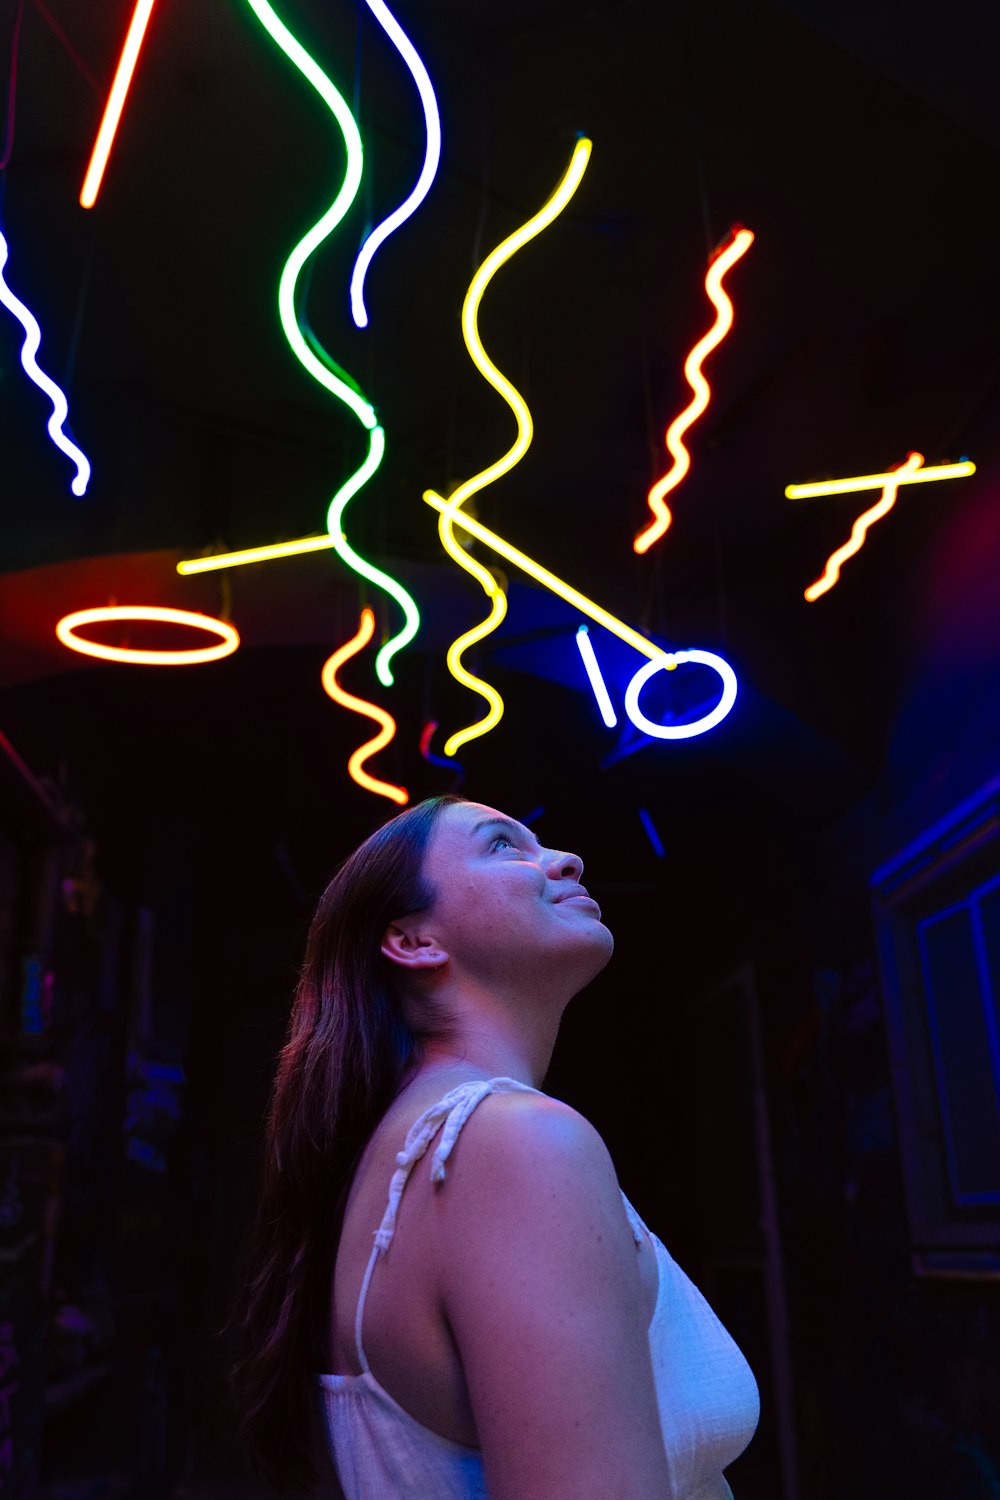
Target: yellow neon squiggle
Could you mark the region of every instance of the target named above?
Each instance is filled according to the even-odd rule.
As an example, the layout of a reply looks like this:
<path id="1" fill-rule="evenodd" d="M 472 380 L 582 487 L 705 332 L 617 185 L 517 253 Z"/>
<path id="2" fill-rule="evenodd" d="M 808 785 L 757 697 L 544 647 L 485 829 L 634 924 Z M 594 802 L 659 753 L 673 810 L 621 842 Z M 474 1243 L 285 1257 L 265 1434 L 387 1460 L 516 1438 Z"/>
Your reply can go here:
<path id="1" fill-rule="evenodd" d="M 669 528 L 673 517 L 663 497 L 678 486 L 690 469 L 690 455 L 683 441 L 683 434 L 708 407 L 711 391 L 701 367 L 705 358 L 724 338 L 733 325 L 733 305 L 722 286 L 723 276 L 748 250 L 754 239 L 753 232 L 739 227 L 732 232 L 732 239 L 713 257 L 705 279 L 705 289 L 716 311 L 716 320 L 709 332 L 692 348 L 684 364 L 684 375 L 693 392 L 692 400 L 669 426 L 665 441 L 673 460 L 669 470 L 650 489 L 647 500 L 654 517 L 634 540 L 634 551 L 644 554 Z"/>
<path id="2" fill-rule="evenodd" d="M 786 497 L 792 499 L 808 498 L 855 492 L 868 489 L 879 489 L 891 482 L 899 484 L 916 484 L 969 476 L 976 472 L 976 465 L 967 459 L 958 463 L 926 467 L 907 475 L 901 470 L 842 479 L 790 485 L 784 491 Z"/>
<path id="3" fill-rule="evenodd" d="M 456 513 L 466 500 L 512 469 L 523 456 L 532 442 L 533 426 L 530 411 L 522 396 L 491 360 L 484 347 L 478 330 L 478 313 L 483 295 L 494 274 L 523 246 L 553 222 L 573 196 L 587 166 L 592 148 L 592 141 L 582 136 L 577 142 L 564 175 L 543 207 L 496 247 L 483 262 L 472 279 L 463 304 L 461 324 L 466 347 L 475 366 L 511 409 L 517 425 L 516 439 L 504 455 L 459 486 L 450 496 L 439 518 L 438 529 L 442 545 L 455 562 L 477 579 L 492 603 L 487 619 L 452 642 L 445 661 L 455 679 L 487 700 L 490 707 L 483 719 L 452 734 L 444 746 L 446 756 L 453 757 L 462 744 L 486 734 L 498 723 L 504 712 L 503 699 L 496 689 L 469 673 L 460 660 L 466 649 L 495 630 L 506 614 L 506 595 L 491 572 L 471 558 L 455 537 L 454 524 Z"/>
<path id="4" fill-rule="evenodd" d="M 364 763 L 392 740 L 396 731 L 396 722 L 387 711 L 347 692 L 337 681 L 337 672 L 344 663 L 363 649 L 374 633 L 374 612 L 369 608 L 363 608 L 357 634 L 330 656 L 322 668 L 322 685 L 327 694 L 338 704 L 372 719 L 380 725 L 379 733 L 354 751 L 348 762 L 348 773 L 358 785 L 402 805 L 409 801 L 408 792 L 403 788 L 375 778 L 363 769 Z"/>
<path id="5" fill-rule="evenodd" d="M 871 526 L 887 514 L 895 504 L 900 484 L 905 481 L 904 476 L 913 474 L 923 463 L 923 456 L 915 452 L 910 454 L 905 462 L 899 469 L 888 474 L 881 500 L 858 518 L 854 523 L 849 541 L 831 555 L 826 564 L 823 575 L 803 592 L 807 602 L 813 602 L 834 587 L 839 578 L 841 565 L 860 550 Z"/>

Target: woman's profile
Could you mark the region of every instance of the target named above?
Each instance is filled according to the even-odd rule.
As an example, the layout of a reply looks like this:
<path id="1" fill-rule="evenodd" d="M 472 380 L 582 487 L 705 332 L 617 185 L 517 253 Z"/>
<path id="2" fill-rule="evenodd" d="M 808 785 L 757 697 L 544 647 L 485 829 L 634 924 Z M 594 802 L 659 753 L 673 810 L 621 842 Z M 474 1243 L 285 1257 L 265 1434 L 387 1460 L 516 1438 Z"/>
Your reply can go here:
<path id="1" fill-rule="evenodd" d="M 258 1215 L 236 1316 L 242 1346 L 231 1382 L 248 1447 L 259 1471 L 282 1488 L 308 1490 L 331 1459 L 348 1500 L 729 1500 L 724 1470 L 751 1440 L 760 1413 L 756 1382 L 742 1354 L 706 1302 L 624 1197 L 603 1139 L 585 1117 L 542 1090 L 564 1008 L 610 960 L 614 940 L 584 886 L 579 856 L 542 846 L 531 829 L 478 802 L 432 798 L 392 818 L 347 859 L 326 889 L 314 918 L 269 1110 Z"/>

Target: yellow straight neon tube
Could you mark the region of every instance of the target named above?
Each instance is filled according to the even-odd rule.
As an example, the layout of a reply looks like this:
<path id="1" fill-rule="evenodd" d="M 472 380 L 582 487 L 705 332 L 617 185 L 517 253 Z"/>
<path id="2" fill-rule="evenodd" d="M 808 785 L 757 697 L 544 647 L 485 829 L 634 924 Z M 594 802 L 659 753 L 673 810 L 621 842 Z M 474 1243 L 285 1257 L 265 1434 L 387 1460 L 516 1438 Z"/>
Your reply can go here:
<path id="1" fill-rule="evenodd" d="M 664 665 L 673 666 L 671 654 L 666 652 L 502 538 L 462 511 L 452 513 L 455 523 L 507 561 L 550 590 L 651 660 L 665 659 Z M 431 489 L 423 493 L 423 500 L 441 514 L 448 510 L 448 501 Z"/>
<path id="2" fill-rule="evenodd" d="M 179 574 L 188 575 L 312 552 L 332 548 L 333 542 L 328 532 L 320 536 L 301 539 L 232 552 L 179 561 L 176 569 Z"/>
<path id="3" fill-rule="evenodd" d="M 882 489 L 888 484 L 917 484 L 968 476 L 976 472 L 976 465 L 970 461 L 964 460 L 956 464 L 925 467 L 909 474 L 892 471 L 843 479 L 788 485 L 784 492 L 787 498 L 800 499 L 852 492 L 870 489 Z"/>

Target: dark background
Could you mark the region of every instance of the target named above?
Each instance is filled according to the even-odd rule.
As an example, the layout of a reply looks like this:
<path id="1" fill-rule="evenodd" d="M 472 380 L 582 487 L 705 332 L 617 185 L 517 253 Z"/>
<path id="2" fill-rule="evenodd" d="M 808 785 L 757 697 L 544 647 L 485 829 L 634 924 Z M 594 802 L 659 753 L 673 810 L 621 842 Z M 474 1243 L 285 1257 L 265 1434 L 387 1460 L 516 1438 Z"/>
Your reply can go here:
<path id="1" fill-rule="evenodd" d="M 348 0 L 286 0 L 280 13 L 357 108 L 367 172 L 353 211 L 315 257 L 306 291 L 310 325 L 371 398 L 388 435 L 386 462 L 346 515 L 353 545 L 408 582 L 425 618 L 388 691 L 375 684 L 369 654 L 343 673 L 348 687 L 391 708 L 400 730 L 372 768 L 418 797 L 454 787 L 530 821 L 543 841 L 578 849 L 618 942 L 615 962 L 569 1010 L 546 1088 L 586 1112 L 606 1137 L 626 1192 L 723 1317 L 755 1369 L 763 1398 L 759 1434 L 728 1474 L 738 1500 L 985 1500 L 1000 1493 L 997 1262 L 930 1271 L 904 1183 L 930 1149 L 903 1129 L 868 885 L 874 871 L 999 775 L 1000 358 L 997 274 L 1000 22 L 987 4 L 574 2 L 442 0 L 396 7 L 433 77 L 442 115 L 443 165 L 426 203 L 377 254 L 366 282 L 371 327 L 352 326 L 346 286 L 363 233 L 410 191 L 423 151 L 414 85 L 367 9 Z M 71 430 L 95 466 L 87 497 L 69 494 L 71 467 L 44 436 L 49 405 L 19 368 L 20 326 L 0 314 L 4 543 L 0 577 L 1 919 L 0 1496 L 256 1495 L 221 1399 L 224 1315 L 252 1202 L 262 1114 L 311 910 L 338 861 L 393 808 L 347 778 L 346 759 L 369 729 L 322 694 L 319 671 L 370 602 L 387 634 L 399 613 L 327 553 L 189 579 L 175 574 L 178 558 L 321 532 L 330 496 L 365 452 L 358 423 L 292 359 L 275 314 L 281 264 L 340 186 L 343 149 L 327 111 L 238 0 L 158 0 L 96 208 L 76 200 L 132 7 L 123 0 L 2 0 L 0 76 L 17 80 L 0 207 L 11 254 L 4 276 L 42 323 L 40 363 L 68 389 Z M 473 269 L 552 192 L 580 129 L 594 138 L 593 162 L 566 213 L 497 275 L 482 303 L 483 342 L 532 407 L 535 441 L 520 466 L 475 501 L 483 520 L 620 616 L 665 643 L 721 652 L 741 681 L 735 710 L 709 735 L 668 743 L 602 727 L 573 643 L 578 614 L 511 571 L 506 623 L 469 661 L 504 694 L 501 726 L 461 750 L 462 776 L 420 757 L 421 730 L 438 720 L 434 749 L 481 708 L 445 671 L 446 645 L 482 616 L 481 594 L 444 556 L 422 490 L 454 486 L 510 445 L 512 417 L 468 362 L 458 316 Z M 193 608 L 232 619 L 243 643 L 225 662 L 172 670 L 93 663 L 55 641 L 62 614 L 111 601 Z M 687 440 L 694 459 L 666 538 L 642 559 L 632 549 L 669 421 L 688 401 L 682 361 L 712 320 L 702 285 L 709 253 L 740 222 L 757 240 L 728 278 L 737 322 L 706 366 L 714 400 Z M 830 593 L 811 606 L 801 596 L 875 494 L 791 503 L 786 483 L 889 469 L 916 448 L 930 464 L 974 458 L 974 478 L 907 488 Z M 617 704 L 637 662 L 593 627 Z M 667 712 L 667 689 L 651 687 L 643 706 Z"/>

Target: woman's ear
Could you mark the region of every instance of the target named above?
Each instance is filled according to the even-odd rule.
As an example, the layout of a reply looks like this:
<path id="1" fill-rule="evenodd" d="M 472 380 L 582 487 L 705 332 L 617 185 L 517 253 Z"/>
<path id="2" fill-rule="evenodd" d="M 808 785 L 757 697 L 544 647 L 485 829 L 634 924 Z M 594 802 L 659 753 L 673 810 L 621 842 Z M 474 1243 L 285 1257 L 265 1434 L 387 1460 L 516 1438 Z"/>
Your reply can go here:
<path id="1" fill-rule="evenodd" d="M 430 934 L 423 931 L 417 921 L 404 921 L 389 923 L 380 946 L 382 954 L 392 962 L 411 971 L 428 970 L 442 967 L 448 961 L 448 955 Z"/>

